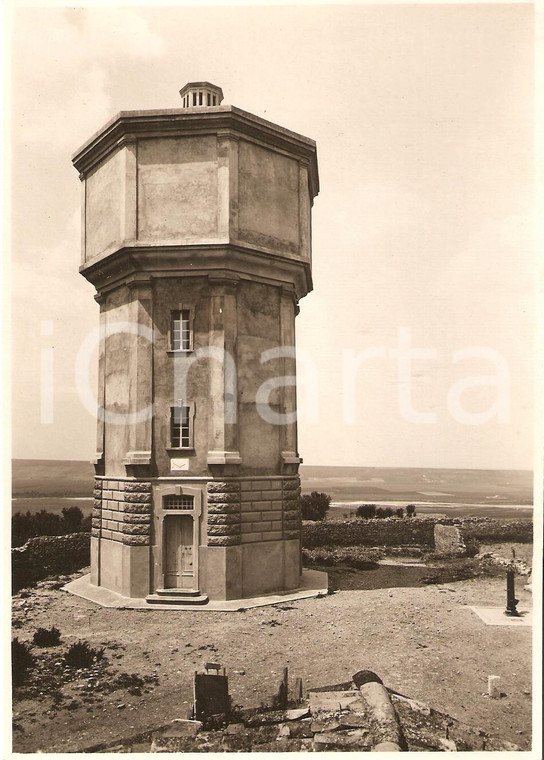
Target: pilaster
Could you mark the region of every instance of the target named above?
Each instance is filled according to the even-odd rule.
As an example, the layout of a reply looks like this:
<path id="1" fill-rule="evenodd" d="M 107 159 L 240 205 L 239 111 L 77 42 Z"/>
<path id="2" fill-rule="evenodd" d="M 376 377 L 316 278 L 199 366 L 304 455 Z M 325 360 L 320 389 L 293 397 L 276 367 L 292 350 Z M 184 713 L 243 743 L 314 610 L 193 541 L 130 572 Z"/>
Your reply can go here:
<path id="1" fill-rule="evenodd" d="M 131 343 L 132 349 L 129 356 L 130 370 L 129 405 L 129 449 L 123 461 L 129 475 L 145 476 L 151 463 L 152 453 L 153 382 L 153 310 L 152 287 L 150 280 L 135 280 L 128 285 L 132 295 L 130 306 L 130 331 L 134 333 Z"/>
<path id="2" fill-rule="evenodd" d="M 209 277 L 210 291 L 210 326 L 209 341 L 210 357 L 209 361 L 210 375 L 210 427 L 208 459 L 208 466 L 238 466 L 242 462 L 238 449 L 237 371 L 236 367 L 237 345 L 237 301 L 236 290 L 239 278 L 226 273 Z"/>
<path id="3" fill-rule="evenodd" d="M 298 455 L 297 439 L 296 402 L 296 370 L 295 347 L 295 318 L 297 306 L 295 291 L 293 287 L 282 287 L 280 293 L 280 336 L 281 346 L 287 353 L 282 359 L 282 374 L 286 380 L 291 382 L 281 386 L 280 395 L 282 412 L 285 416 L 285 422 L 280 427 L 280 432 L 282 471 L 287 474 L 295 474 L 301 461 Z"/>
<path id="4" fill-rule="evenodd" d="M 105 464 L 104 460 L 105 448 L 105 425 L 106 391 L 106 382 L 105 378 L 106 368 L 106 353 L 105 349 L 106 327 L 106 295 L 98 294 L 94 297 L 100 307 L 99 324 L 98 367 L 97 429 L 96 452 L 94 461 L 95 471 L 95 475 L 103 475 Z"/>

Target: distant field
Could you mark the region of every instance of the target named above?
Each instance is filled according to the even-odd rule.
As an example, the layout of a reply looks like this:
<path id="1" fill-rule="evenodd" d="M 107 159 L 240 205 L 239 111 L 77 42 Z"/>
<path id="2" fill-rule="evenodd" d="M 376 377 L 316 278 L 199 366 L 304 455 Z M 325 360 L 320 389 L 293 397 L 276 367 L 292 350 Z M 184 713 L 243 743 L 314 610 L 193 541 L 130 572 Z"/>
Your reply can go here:
<path id="1" fill-rule="evenodd" d="M 94 471 L 93 465 L 88 462 L 64 460 L 20 460 L 14 459 L 12 463 L 12 497 L 83 497 L 92 498 Z"/>
<path id="2" fill-rule="evenodd" d="M 302 465 L 301 472 L 303 492 L 323 491 L 331 495 L 334 501 L 341 504 L 330 514 L 350 512 L 358 503 L 401 504 L 416 503 L 418 514 L 435 513 L 460 516 L 475 515 L 499 517 L 507 519 L 532 516 L 532 474 L 528 471 L 463 470 L 408 468 L 320 467 Z M 59 513 L 63 507 L 77 504 L 86 515 L 92 508 L 94 468 L 89 462 L 56 460 L 13 460 L 12 467 L 13 494 L 12 511 L 33 512 L 43 509 Z"/>
<path id="3" fill-rule="evenodd" d="M 531 471 L 474 470 L 407 468 L 321 467 L 302 466 L 301 473 L 303 492 L 323 491 L 331 495 L 334 502 L 395 502 L 439 504 L 458 504 L 490 506 L 501 505 L 519 505 L 532 506 L 532 475 Z"/>

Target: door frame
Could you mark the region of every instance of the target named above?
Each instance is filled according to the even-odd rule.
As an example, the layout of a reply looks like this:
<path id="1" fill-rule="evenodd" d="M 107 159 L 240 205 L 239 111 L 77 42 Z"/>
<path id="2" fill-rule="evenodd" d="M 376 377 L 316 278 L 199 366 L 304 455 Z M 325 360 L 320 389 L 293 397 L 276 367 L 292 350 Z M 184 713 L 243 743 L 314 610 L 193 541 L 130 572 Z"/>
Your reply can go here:
<path id="1" fill-rule="evenodd" d="M 180 516 L 187 515 L 192 517 L 193 523 L 193 589 L 199 589 L 199 552 L 200 518 L 202 511 L 202 487 L 176 484 L 172 483 L 153 487 L 153 499 L 155 507 L 154 511 L 155 521 L 154 529 L 156 551 L 155 562 L 155 587 L 164 588 L 165 576 L 165 552 L 164 525 L 165 517 L 171 515 Z M 164 507 L 166 496 L 193 496 L 193 506 L 191 510 L 168 509 Z"/>

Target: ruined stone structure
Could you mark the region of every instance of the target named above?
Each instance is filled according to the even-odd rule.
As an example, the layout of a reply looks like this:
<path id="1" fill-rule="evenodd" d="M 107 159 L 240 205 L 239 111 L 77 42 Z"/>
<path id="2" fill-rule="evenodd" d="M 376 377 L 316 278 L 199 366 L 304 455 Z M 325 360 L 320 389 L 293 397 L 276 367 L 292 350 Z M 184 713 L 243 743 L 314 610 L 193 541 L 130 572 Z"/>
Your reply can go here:
<path id="1" fill-rule="evenodd" d="M 91 582 L 128 597 L 147 598 L 149 603 L 235 599 L 298 587 L 301 575 L 299 493 L 294 348 L 297 302 L 311 290 L 311 207 L 318 190 L 316 147 L 311 140 L 230 105 L 222 105 L 222 89 L 206 82 L 190 83 L 181 90 L 182 109 L 121 112 L 86 143 L 73 158 L 83 186 L 82 274 L 95 286 L 100 307 L 99 408 L 95 498 L 91 552 Z M 260 393 L 270 413 L 260 413 L 255 402 Z M 263 353 L 280 347 L 277 356 Z M 292 381 L 273 382 L 284 375 Z"/>

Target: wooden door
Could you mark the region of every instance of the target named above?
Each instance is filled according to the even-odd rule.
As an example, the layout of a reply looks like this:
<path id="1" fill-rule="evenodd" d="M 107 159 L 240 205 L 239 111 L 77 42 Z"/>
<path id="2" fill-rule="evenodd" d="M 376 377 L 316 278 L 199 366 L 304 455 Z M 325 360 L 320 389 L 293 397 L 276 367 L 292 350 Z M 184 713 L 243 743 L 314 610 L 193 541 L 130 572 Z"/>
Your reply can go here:
<path id="1" fill-rule="evenodd" d="M 166 515 L 164 520 L 164 588 L 193 588 L 193 519 L 191 515 Z"/>

